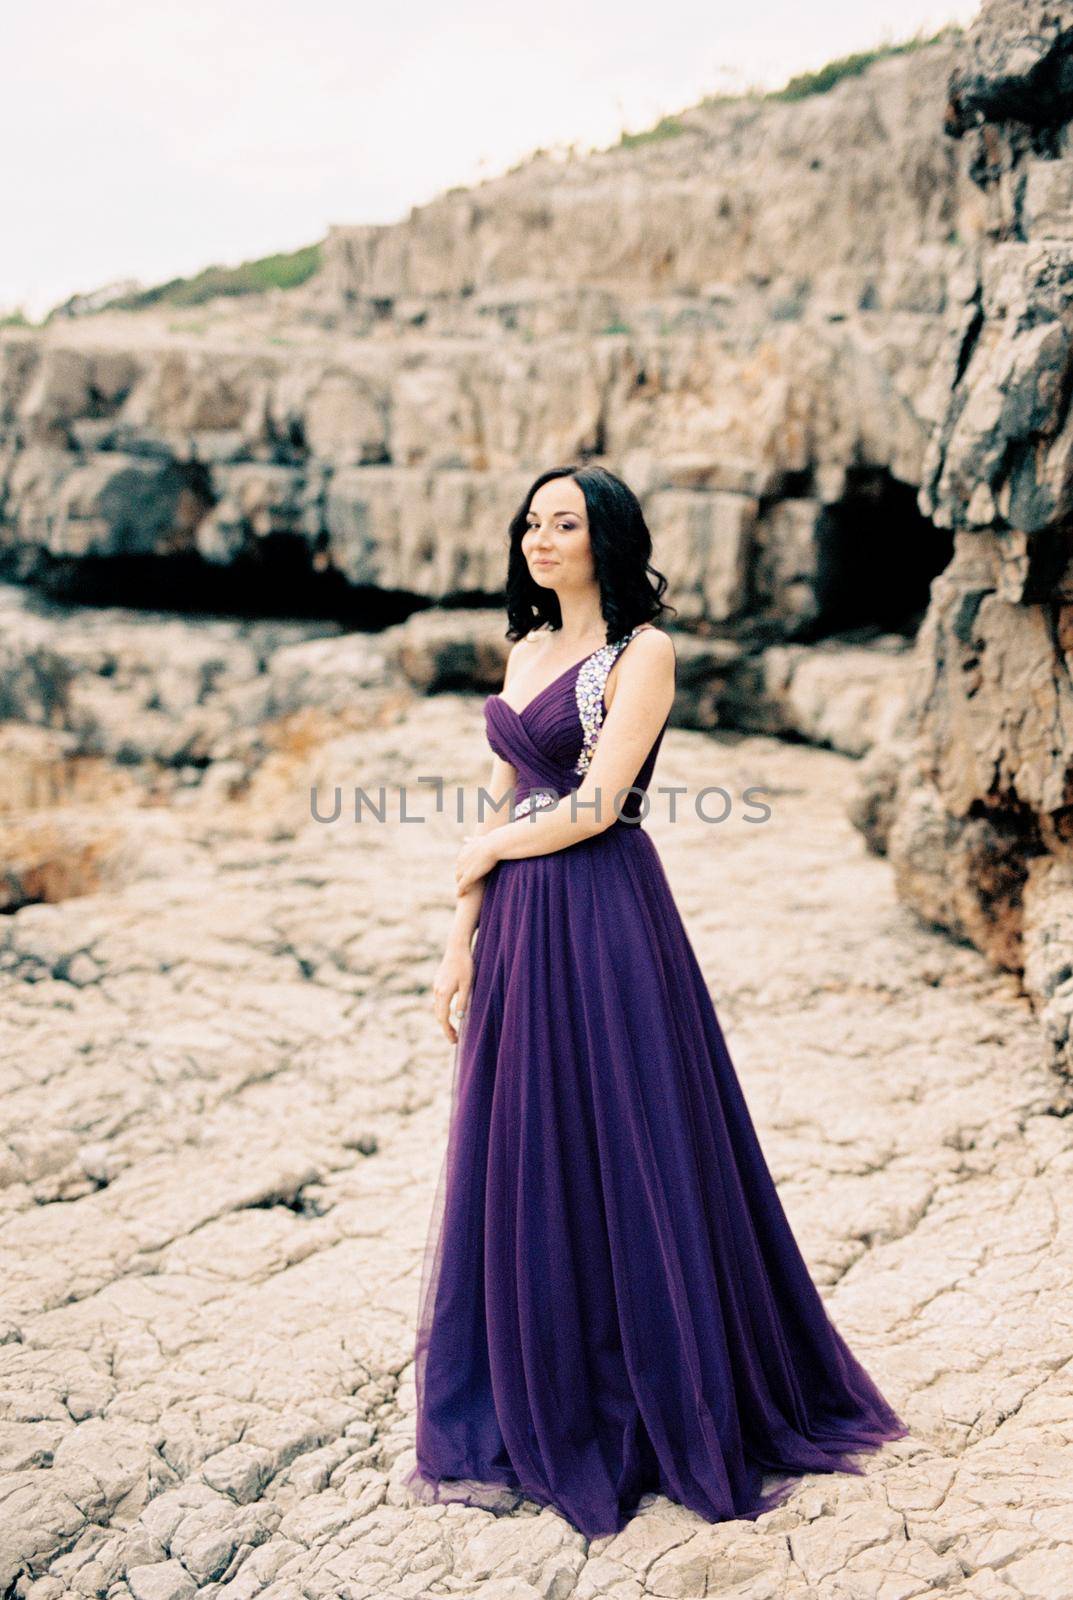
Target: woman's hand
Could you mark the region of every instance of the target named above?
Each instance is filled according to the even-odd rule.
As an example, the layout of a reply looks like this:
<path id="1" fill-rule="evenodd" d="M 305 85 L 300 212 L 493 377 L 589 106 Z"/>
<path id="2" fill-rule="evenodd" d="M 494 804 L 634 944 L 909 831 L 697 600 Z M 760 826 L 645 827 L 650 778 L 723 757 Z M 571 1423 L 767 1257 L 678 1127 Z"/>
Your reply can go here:
<path id="1" fill-rule="evenodd" d="M 499 859 L 494 842 L 495 828 L 489 833 L 465 836 L 456 860 L 456 895 L 460 897 L 488 874 Z"/>
<path id="2" fill-rule="evenodd" d="M 458 1026 L 467 1008 L 473 973 L 473 957 L 468 949 L 452 945 L 447 950 L 442 959 L 433 984 L 434 1009 L 436 1016 L 452 1046 L 458 1042 Z"/>

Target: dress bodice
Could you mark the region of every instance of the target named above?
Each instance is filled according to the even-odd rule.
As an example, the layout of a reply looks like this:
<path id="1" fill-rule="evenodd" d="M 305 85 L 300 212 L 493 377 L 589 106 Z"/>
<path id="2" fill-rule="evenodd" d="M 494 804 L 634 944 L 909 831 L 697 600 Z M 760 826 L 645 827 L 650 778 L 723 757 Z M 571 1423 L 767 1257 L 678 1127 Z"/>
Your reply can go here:
<path id="1" fill-rule="evenodd" d="M 522 816 L 534 807 L 547 807 L 579 787 L 589 767 L 607 711 L 603 693 L 614 662 L 641 629 L 640 625 L 620 640 L 603 645 L 554 679 L 518 712 L 497 694 L 486 698 L 484 706 L 488 743 L 495 753 L 515 767 L 519 778 L 514 792 L 515 816 Z M 638 817 L 642 808 L 641 793 L 647 789 L 669 719 L 669 714 L 633 782 L 632 791 L 622 797 L 613 826 L 639 826 L 623 820 Z M 604 803 L 614 805 L 615 797 L 610 795 Z"/>

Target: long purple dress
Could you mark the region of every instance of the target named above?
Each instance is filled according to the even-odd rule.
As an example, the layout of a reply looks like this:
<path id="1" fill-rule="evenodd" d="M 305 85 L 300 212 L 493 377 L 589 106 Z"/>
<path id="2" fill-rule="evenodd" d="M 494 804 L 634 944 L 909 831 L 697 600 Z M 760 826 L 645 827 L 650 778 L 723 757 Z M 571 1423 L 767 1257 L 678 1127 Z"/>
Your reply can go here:
<path id="1" fill-rule="evenodd" d="M 659 1491 L 711 1521 L 755 1517 L 787 1498 L 801 1472 L 863 1472 L 849 1457 L 908 1432 L 831 1322 L 799 1250 L 767 1167 L 713 1005 L 653 842 L 640 821 L 641 797 L 632 794 L 605 832 L 555 853 L 499 862 L 488 875 L 475 942 L 473 984 L 455 1050 L 449 1135 L 424 1256 L 415 1355 L 417 1461 L 404 1480 L 413 1497 L 507 1508 L 521 1496 L 555 1508 L 589 1538 L 618 1532 L 647 1491 Z M 519 713 L 497 695 L 484 702 L 488 743 L 518 770 L 518 814 L 580 786 L 607 709 L 602 695 L 608 672 L 637 629 L 562 673 Z M 635 781 L 641 791 L 649 784 L 666 722 Z M 764 1471 L 782 1480 L 764 1492 Z"/>

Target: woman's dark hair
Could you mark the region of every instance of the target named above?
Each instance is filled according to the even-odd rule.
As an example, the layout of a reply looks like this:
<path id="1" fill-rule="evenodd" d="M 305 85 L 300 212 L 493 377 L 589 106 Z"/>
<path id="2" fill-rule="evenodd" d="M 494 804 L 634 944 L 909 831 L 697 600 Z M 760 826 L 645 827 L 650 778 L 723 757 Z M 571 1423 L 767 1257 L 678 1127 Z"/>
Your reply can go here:
<path id="1" fill-rule="evenodd" d="M 666 612 L 677 609 L 661 601 L 668 580 L 651 565 L 652 541 L 638 498 L 622 480 L 599 465 L 554 467 L 535 478 L 509 525 L 509 549 L 506 594 L 509 639 L 517 640 L 545 623 L 557 629 L 562 625 L 561 609 L 555 592 L 534 583 L 521 547 L 532 497 L 543 484 L 560 477 L 574 478 L 584 495 L 595 574 L 600 590 L 602 614 L 607 625 L 607 643 L 616 642 L 641 623 L 661 619 Z"/>

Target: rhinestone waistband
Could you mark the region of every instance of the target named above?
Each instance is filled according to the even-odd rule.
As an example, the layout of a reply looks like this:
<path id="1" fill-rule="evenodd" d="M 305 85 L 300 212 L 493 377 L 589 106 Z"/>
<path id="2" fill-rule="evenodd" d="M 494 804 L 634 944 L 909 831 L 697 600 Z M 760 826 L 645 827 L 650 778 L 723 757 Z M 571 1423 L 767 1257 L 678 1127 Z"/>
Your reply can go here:
<path id="1" fill-rule="evenodd" d="M 535 809 L 549 808 L 557 803 L 560 798 L 567 798 L 569 794 L 576 791 L 568 791 L 566 796 L 557 796 L 545 790 L 536 790 L 515 803 L 513 814 L 514 821 Z M 612 819 L 611 826 L 624 826 L 636 828 L 643 826 L 643 819 L 635 816 L 616 814 Z"/>

